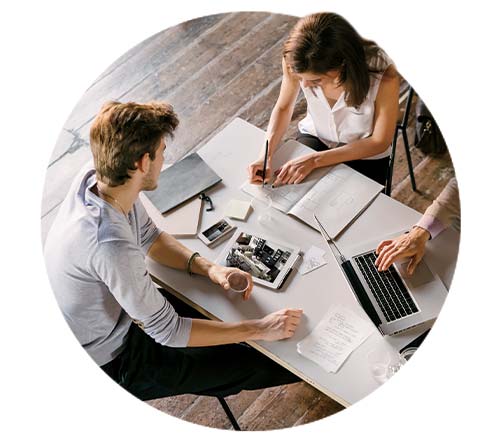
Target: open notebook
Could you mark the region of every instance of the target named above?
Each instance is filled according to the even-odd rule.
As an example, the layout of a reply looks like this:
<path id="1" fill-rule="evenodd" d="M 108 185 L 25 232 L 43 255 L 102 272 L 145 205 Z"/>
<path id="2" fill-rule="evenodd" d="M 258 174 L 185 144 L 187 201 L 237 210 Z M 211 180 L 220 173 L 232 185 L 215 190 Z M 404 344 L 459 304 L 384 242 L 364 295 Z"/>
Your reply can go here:
<path id="1" fill-rule="evenodd" d="M 358 216 L 373 200 L 383 188 L 383 186 L 359 173 L 344 164 L 339 164 L 332 167 L 326 167 L 314 170 L 302 183 L 282 186 L 273 189 L 270 185 L 264 186 L 251 184 L 247 181 L 242 185 L 241 190 L 261 200 L 265 200 L 266 196 L 271 196 L 274 208 L 296 217 L 300 219 L 312 227 L 318 229 L 314 219 L 314 214 L 319 217 L 330 236 L 334 238 Z M 292 140 L 282 145 L 273 157 L 272 170 L 273 172 L 289 160 L 311 153 L 312 149 Z"/>

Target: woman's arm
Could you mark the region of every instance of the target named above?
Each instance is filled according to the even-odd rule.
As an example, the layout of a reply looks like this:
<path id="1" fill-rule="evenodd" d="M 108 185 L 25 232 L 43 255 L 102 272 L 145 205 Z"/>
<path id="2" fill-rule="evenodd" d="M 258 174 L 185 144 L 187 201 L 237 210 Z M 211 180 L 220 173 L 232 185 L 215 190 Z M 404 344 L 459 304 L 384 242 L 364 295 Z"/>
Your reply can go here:
<path id="1" fill-rule="evenodd" d="M 288 69 L 284 57 L 282 63 L 283 77 L 281 85 L 279 97 L 272 111 L 266 134 L 269 146 L 268 155 L 268 164 L 270 164 L 274 153 L 278 145 L 289 125 L 291 120 L 296 100 L 300 90 L 299 80 L 290 73 Z M 262 177 L 257 175 L 257 171 L 262 170 L 263 166 L 265 151 L 263 147 L 259 155 L 259 158 L 248 167 L 248 172 L 251 183 L 255 184 L 262 183 Z"/>
<path id="2" fill-rule="evenodd" d="M 399 114 L 399 89 L 400 83 L 395 67 L 392 65 L 387 68 L 384 74 L 380 84 L 375 103 L 374 124 L 373 134 L 370 137 L 352 142 L 346 145 L 329 151 L 318 153 L 316 160 L 317 167 L 332 165 L 343 162 L 365 158 L 383 153 L 392 142 Z"/>
<path id="3" fill-rule="evenodd" d="M 367 138 L 355 141 L 338 148 L 322 152 L 315 152 L 290 161 L 280 169 L 276 179 L 273 185 L 290 184 L 298 184 L 315 169 L 320 167 L 329 166 L 348 161 L 365 158 L 379 154 L 385 151 L 392 141 L 399 113 L 399 79 L 395 67 L 391 65 L 385 72 L 381 81 L 375 102 L 374 127 L 372 135 Z"/>

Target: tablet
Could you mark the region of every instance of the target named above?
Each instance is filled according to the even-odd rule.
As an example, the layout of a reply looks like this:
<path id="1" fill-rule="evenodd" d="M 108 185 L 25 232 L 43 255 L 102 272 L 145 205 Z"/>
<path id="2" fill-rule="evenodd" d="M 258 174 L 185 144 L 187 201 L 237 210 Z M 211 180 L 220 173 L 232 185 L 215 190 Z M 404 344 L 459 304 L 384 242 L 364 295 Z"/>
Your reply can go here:
<path id="1" fill-rule="evenodd" d="M 300 248 L 290 244 L 281 244 L 269 238 L 254 234 L 240 227 L 236 231 L 233 235 L 217 260 L 218 264 L 229 267 L 235 267 L 251 274 L 254 283 L 274 289 L 280 289 L 292 272 L 300 258 Z"/>

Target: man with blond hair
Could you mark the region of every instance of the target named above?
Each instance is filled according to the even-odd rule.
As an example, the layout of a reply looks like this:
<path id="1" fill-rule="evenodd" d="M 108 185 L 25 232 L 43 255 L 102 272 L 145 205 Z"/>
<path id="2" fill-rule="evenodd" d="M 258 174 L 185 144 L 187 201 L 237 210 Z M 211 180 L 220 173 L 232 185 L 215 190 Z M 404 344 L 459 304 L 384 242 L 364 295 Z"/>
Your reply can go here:
<path id="1" fill-rule="evenodd" d="M 207 277 L 215 284 L 229 290 L 228 275 L 240 269 L 220 266 L 191 251 L 165 232 L 160 231 L 147 214 L 138 197 L 141 191 L 155 190 L 163 163 L 167 137 L 172 137 L 179 120 L 169 104 L 157 102 L 143 104 L 110 102 L 102 107 L 90 128 L 90 144 L 95 164 L 83 168 L 73 182 L 48 235 L 44 251 L 51 285 L 67 322 L 81 344 L 98 365 L 117 382 L 140 399 L 151 399 L 185 393 L 220 396 L 230 395 L 245 389 L 256 389 L 298 381 L 297 377 L 245 344 L 236 344 L 248 340 L 277 340 L 291 337 L 299 324 L 302 310 L 286 309 L 270 314 L 263 318 L 235 323 L 225 323 L 207 320 L 166 292 L 157 289 L 150 278 L 145 262 L 146 255 L 162 264 L 186 272 L 186 277 L 196 274 Z M 249 282 L 249 289 L 242 295 L 245 300 L 249 298 L 252 288 L 251 276 L 243 273 Z"/>

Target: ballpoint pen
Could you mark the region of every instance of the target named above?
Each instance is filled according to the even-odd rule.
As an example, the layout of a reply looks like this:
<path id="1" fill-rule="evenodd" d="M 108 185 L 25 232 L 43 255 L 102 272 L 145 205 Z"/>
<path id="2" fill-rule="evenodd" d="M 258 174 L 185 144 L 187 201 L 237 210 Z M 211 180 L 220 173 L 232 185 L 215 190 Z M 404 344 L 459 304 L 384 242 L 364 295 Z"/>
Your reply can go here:
<path id="1" fill-rule="evenodd" d="M 264 159 L 263 172 L 263 181 L 262 186 L 263 188 L 265 184 L 266 172 L 267 163 L 268 153 L 268 140 L 266 140 L 265 155 Z"/>

